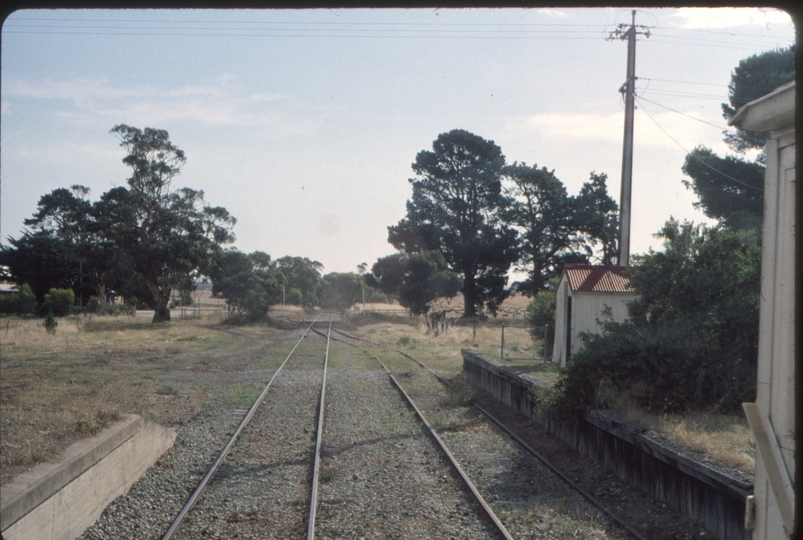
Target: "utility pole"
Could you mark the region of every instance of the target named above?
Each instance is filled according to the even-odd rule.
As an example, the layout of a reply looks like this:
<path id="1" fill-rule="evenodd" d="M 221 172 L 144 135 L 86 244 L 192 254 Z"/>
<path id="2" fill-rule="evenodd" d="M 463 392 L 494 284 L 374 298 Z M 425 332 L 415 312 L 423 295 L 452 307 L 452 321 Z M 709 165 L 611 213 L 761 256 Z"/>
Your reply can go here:
<path id="1" fill-rule="evenodd" d="M 625 118 L 620 203 L 620 228 L 618 265 L 628 267 L 630 246 L 631 198 L 633 147 L 634 101 L 635 82 L 637 78 L 635 74 L 636 42 L 637 33 L 649 37 L 648 27 L 641 25 L 637 27 L 635 23 L 636 10 L 632 10 L 632 21 L 630 25 L 620 24 L 607 39 L 627 39 L 628 45 L 627 68 L 627 78 L 624 84 L 620 87 L 619 92 L 625 94 Z M 645 30 L 640 32 L 637 28 Z"/>

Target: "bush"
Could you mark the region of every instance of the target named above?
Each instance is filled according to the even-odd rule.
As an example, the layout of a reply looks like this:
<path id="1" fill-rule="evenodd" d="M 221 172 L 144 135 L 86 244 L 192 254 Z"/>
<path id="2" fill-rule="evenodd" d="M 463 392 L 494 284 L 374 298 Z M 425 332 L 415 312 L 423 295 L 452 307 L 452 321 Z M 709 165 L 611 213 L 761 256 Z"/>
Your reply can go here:
<path id="1" fill-rule="evenodd" d="M 185 292 L 179 299 L 175 299 L 170 302 L 170 308 L 182 307 L 187 306 L 191 306 L 195 303 L 191 295 Z"/>
<path id="2" fill-rule="evenodd" d="M 18 303 L 17 294 L 4 294 L 0 296 L 0 314 L 9 315 L 17 313 L 17 309 Z"/>
<path id="3" fill-rule="evenodd" d="M 91 297 L 87 304 L 86 308 L 87 312 L 93 314 L 97 313 L 100 309 L 101 305 L 99 301 L 96 297 Z"/>
<path id="4" fill-rule="evenodd" d="M 47 313 L 44 319 L 43 325 L 48 333 L 55 334 L 58 323 L 55 318 L 53 311 L 52 310 Z"/>
<path id="5" fill-rule="evenodd" d="M 135 315 L 136 309 L 134 305 L 128 304 L 104 304 L 99 307 L 98 314 L 104 316 L 129 315 Z"/>
<path id="6" fill-rule="evenodd" d="M 301 305 L 303 301 L 303 296 L 300 290 L 296 288 L 292 288 L 287 292 L 286 299 L 286 304 L 295 305 Z"/>
<path id="7" fill-rule="evenodd" d="M 534 339 L 544 339 L 542 327 L 548 327 L 546 339 L 546 350 L 551 352 L 554 341 L 554 337 L 556 314 L 556 293 L 557 281 L 550 281 L 550 289 L 539 292 L 527 305 L 526 310 L 525 318 L 531 326 L 530 333 Z"/>
<path id="8" fill-rule="evenodd" d="M 23 284 L 16 293 L 4 295 L 0 296 L 0 314 L 12 315 L 10 314 L 29 315 L 35 311 L 37 305 L 35 296 L 31 290 L 30 285 Z"/>
<path id="9" fill-rule="evenodd" d="M 761 249 L 753 232 L 713 228 L 670 220 L 657 236 L 666 239 L 664 251 L 635 256 L 625 273 L 640 297 L 629 304 L 629 321 L 622 323 L 604 322 L 602 335 L 585 336 L 584 348 L 575 354 L 561 375 L 553 404 L 557 410 L 570 411 L 593 406 L 600 389 L 606 387 L 608 392 L 626 394 L 641 407 L 651 412 L 682 412 L 693 410 L 728 413 L 741 411 L 741 403 L 755 400 L 757 369 Z"/>
<path id="10" fill-rule="evenodd" d="M 45 311 L 52 312 L 54 316 L 58 316 L 62 317 L 70 314 L 75 301 L 75 295 L 71 289 L 61 289 L 51 288 L 44 298 L 43 308 Z"/>

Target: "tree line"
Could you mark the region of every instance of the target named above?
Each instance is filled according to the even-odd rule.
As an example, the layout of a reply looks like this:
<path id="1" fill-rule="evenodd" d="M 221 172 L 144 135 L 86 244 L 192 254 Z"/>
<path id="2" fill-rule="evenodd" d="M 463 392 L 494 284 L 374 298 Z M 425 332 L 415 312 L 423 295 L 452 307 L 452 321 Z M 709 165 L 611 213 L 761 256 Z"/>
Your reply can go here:
<path id="1" fill-rule="evenodd" d="M 89 189 L 80 185 L 56 189 L 40 198 L 33 216 L 24 222 L 28 228 L 19 238 L 8 238 L 9 245 L 0 247 L 0 278 L 17 283 L 17 294 L 0 298 L 0 311 L 7 313 L 65 315 L 76 310 L 75 302 L 90 309 L 102 303 L 110 289 L 135 305 L 154 309 L 153 322 L 170 321 L 170 302 L 193 303 L 190 295 L 200 280 L 211 279 L 213 294 L 225 297 L 231 316 L 251 322 L 266 317 L 270 307 L 281 302 L 309 307 L 320 305 L 336 307 L 351 306 L 364 292 L 364 277 L 351 273 L 322 275 L 323 265 L 307 258 L 287 256 L 274 260 L 261 250 L 248 254 L 226 246 L 236 239 L 232 231 L 236 221 L 224 207 L 207 205 L 202 191 L 172 186 L 186 160 L 184 152 L 172 143 L 166 130 L 149 128 L 141 129 L 121 124 L 111 128 L 125 151 L 123 163 L 131 169 L 126 186 L 111 189 L 92 202 Z"/>

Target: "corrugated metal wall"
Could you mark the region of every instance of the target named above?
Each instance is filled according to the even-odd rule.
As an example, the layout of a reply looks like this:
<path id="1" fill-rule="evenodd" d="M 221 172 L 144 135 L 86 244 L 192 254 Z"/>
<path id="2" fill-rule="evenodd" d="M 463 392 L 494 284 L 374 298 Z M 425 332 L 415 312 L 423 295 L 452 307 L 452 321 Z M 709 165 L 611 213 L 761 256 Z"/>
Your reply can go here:
<path id="1" fill-rule="evenodd" d="M 583 344 L 578 335 L 582 332 L 598 334 L 602 332 L 597 320 L 603 320 L 602 313 L 605 306 L 610 306 L 614 322 L 624 322 L 629 317 L 625 302 L 638 298 L 636 293 L 575 292 L 572 295 L 572 343 L 571 354 L 575 353 Z"/>
<path id="2" fill-rule="evenodd" d="M 556 294 L 556 315 L 554 341 L 552 355 L 552 362 L 565 366 L 566 361 L 565 354 L 565 347 L 566 317 L 568 306 L 568 283 L 564 275 L 560 280 Z"/>

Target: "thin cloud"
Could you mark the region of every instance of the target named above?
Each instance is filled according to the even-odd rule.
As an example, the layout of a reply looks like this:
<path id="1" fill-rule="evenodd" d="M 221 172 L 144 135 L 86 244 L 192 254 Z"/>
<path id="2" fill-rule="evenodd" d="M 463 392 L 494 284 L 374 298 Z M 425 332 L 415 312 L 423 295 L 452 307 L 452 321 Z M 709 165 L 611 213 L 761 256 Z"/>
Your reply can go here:
<path id="1" fill-rule="evenodd" d="M 559 140 L 574 144 L 587 144 L 591 142 L 622 145 L 624 116 L 622 112 L 608 114 L 548 113 L 513 119 L 508 122 L 506 130 L 519 136 L 534 136 L 551 140 Z M 651 109 L 649 113 L 654 121 L 640 111 L 636 111 L 634 130 L 637 144 L 654 147 L 679 149 L 678 143 L 690 150 L 699 142 L 710 138 L 712 128 L 670 112 L 663 113 Z M 676 144 L 669 136 L 677 140 Z"/>
<path id="2" fill-rule="evenodd" d="M 151 86 L 118 86 L 108 79 L 77 79 L 69 81 L 56 81 L 52 79 L 4 81 L 3 90 L 6 97 L 65 101 L 73 103 L 74 108 L 63 109 L 55 113 L 58 117 L 76 124 L 85 124 L 100 118 L 109 118 L 113 123 L 124 117 L 130 123 L 139 122 L 157 124 L 169 121 L 190 121 L 216 126 L 234 126 L 266 128 L 278 135 L 290 135 L 310 132 L 318 122 L 314 119 L 293 117 L 292 112 L 300 107 L 293 107 L 292 96 L 248 91 L 239 87 L 231 76 L 217 77 L 214 85 L 189 85 L 168 89 Z M 3 112 L 8 111 L 12 100 L 5 102 Z M 283 102 L 281 109 L 276 109 L 276 102 Z"/>
<path id="3" fill-rule="evenodd" d="M 770 8 L 732 8 L 728 9 L 720 8 L 698 8 L 688 7 L 678 9 L 676 13 L 672 15 L 673 20 L 678 28 L 687 29 L 716 29 L 751 26 L 788 25 L 793 23 L 788 13 L 778 9 Z"/>
<path id="4" fill-rule="evenodd" d="M 548 16 L 548 17 L 556 19 L 563 19 L 568 18 L 568 14 L 564 11 L 559 9 L 551 8 L 541 8 L 536 10 L 537 13 Z"/>

